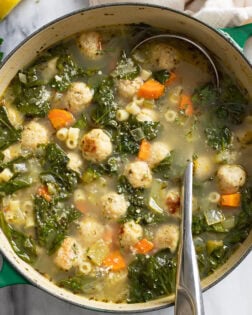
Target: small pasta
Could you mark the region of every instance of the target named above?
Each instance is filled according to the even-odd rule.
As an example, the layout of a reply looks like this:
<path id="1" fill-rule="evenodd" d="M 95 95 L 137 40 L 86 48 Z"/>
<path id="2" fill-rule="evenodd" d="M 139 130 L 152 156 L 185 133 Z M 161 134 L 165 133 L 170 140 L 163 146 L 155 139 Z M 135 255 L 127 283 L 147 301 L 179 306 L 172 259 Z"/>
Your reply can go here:
<path id="1" fill-rule="evenodd" d="M 170 109 L 166 111 L 165 115 L 164 115 L 167 122 L 173 122 L 177 119 L 178 115 L 176 111 Z"/>
<path id="2" fill-rule="evenodd" d="M 130 102 L 126 107 L 126 111 L 130 114 L 135 115 L 139 114 L 141 111 L 140 107 L 134 102 Z"/>
<path id="3" fill-rule="evenodd" d="M 0 182 L 8 182 L 13 176 L 14 175 L 9 168 L 5 168 L 0 174 Z"/>
<path id="4" fill-rule="evenodd" d="M 122 109 L 119 109 L 118 111 L 117 109 L 116 116 L 117 121 L 125 121 L 129 118 L 129 114 L 126 110 Z"/>
<path id="5" fill-rule="evenodd" d="M 90 262 L 86 261 L 82 262 L 79 266 L 79 270 L 82 274 L 86 275 L 90 273 L 92 269 L 92 266 Z"/>
<path id="6" fill-rule="evenodd" d="M 210 201 L 212 203 L 219 203 L 220 199 L 220 194 L 217 192 L 213 192 L 209 193 L 208 197 L 208 201 Z"/>
<path id="7" fill-rule="evenodd" d="M 78 128 L 69 128 L 67 137 L 66 141 L 66 145 L 69 149 L 73 149 L 77 148 L 78 144 L 79 135 L 80 133 L 80 129 Z"/>
<path id="8" fill-rule="evenodd" d="M 68 129 L 66 128 L 62 128 L 58 130 L 56 134 L 57 139 L 59 139 L 61 141 L 65 141 L 67 139 L 68 135 Z"/>

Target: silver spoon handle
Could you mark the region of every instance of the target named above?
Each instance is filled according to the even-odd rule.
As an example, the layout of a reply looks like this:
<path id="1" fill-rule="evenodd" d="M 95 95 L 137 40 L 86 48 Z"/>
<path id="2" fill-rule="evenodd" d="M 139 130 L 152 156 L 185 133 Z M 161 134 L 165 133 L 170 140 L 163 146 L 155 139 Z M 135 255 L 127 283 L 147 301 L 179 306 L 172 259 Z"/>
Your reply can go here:
<path id="1" fill-rule="evenodd" d="M 192 203 L 193 163 L 189 162 L 184 175 L 184 184 L 182 190 L 182 207 L 181 236 L 178 257 L 178 264 L 177 275 L 176 292 L 175 311 L 175 315 L 204 315 L 204 310 L 198 269 L 197 262 L 193 240 L 191 227 L 192 221 Z"/>

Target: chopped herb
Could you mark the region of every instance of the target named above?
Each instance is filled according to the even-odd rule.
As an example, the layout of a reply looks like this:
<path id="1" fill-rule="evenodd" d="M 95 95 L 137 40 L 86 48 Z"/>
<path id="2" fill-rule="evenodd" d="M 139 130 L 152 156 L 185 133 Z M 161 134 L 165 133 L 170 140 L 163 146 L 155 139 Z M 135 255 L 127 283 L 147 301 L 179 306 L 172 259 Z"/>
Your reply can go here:
<path id="1" fill-rule="evenodd" d="M 87 126 L 87 119 L 85 113 L 82 113 L 78 119 L 73 126 L 74 128 L 78 128 L 82 130 L 84 130 Z"/>

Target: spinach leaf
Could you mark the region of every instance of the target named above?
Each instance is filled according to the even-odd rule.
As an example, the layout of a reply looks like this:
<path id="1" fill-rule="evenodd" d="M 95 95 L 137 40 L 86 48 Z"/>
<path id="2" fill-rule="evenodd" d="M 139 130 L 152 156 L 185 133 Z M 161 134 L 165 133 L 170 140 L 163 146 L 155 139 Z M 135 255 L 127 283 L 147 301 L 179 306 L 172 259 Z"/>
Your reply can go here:
<path id="1" fill-rule="evenodd" d="M 139 150 L 141 140 L 137 140 L 131 132 L 137 129 L 141 128 L 144 138 L 150 141 L 156 138 L 160 130 L 160 122 L 151 122 L 147 121 L 141 122 L 132 117 L 130 117 L 128 121 L 121 122 L 118 126 L 117 130 L 114 134 L 114 140 L 116 147 L 116 151 L 119 153 L 125 153 L 136 154 Z"/>
<path id="2" fill-rule="evenodd" d="M 153 72 L 153 78 L 162 84 L 166 84 L 164 83 L 169 79 L 170 75 L 170 72 L 168 70 L 164 69 L 162 70 L 161 70 Z"/>
<path id="3" fill-rule="evenodd" d="M 18 110 L 24 114 L 29 117 L 44 117 L 48 112 L 50 108 L 50 102 L 51 94 L 49 90 L 44 85 L 28 87 L 22 83 L 16 78 L 13 82 L 12 87 L 15 98 L 14 103 Z"/>
<path id="4" fill-rule="evenodd" d="M 246 109 L 245 111 L 246 105 L 243 103 L 237 103 L 232 102 L 228 103 L 224 103 L 221 105 L 217 106 L 216 111 L 216 115 L 220 120 L 227 121 L 231 123 L 236 125 L 241 124 L 244 119 L 246 114 Z"/>
<path id="5" fill-rule="evenodd" d="M 161 296 L 166 295 L 173 293 L 175 289 L 176 269 L 176 261 L 172 256 L 169 250 L 164 250 L 159 252 L 152 256 L 138 255 L 135 260 L 131 263 L 128 268 L 129 290 L 129 294 L 128 303 L 136 303 L 143 302 L 154 299 Z"/>
<path id="6" fill-rule="evenodd" d="M 41 178 L 42 183 L 53 183 L 56 187 L 62 197 L 63 198 L 67 197 L 69 192 L 72 192 L 77 184 L 78 180 L 78 174 L 74 171 L 68 168 L 67 164 L 68 164 L 69 159 L 64 151 L 60 147 L 60 146 L 54 143 L 49 143 L 44 149 L 44 155 L 41 162 L 44 170 L 40 175 L 40 180 Z"/>
<path id="7" fill-rule="evenodd" d="M 16 230 L 10 225 L 6 222 L 4 216 L 3 212 L 0 211 L 0 226 L 4 233 L 8 239 L 14 251 L 19 257 L 25 261 L 30 264 L 34 263 L 37 257 L 36 248 L 36 247 L 35 243 L 33 239 Z"/>
<path id="8" fill-rule="evenodd" d="M 18 176 L 15 176 L 8 181 L 6 182 L 0 183 L 0 197 L 11 194 L 17 191 L 18 190 L 28 187 L 32 184 L 32 180 L 30 177 L 21 175 L 16 175 Z"/>
<path id="9" fill-rule="evenodd" d="M 84 293 L 89 294 L 95 292 L 98 279 L 95 277 L 93 277 L 85 275 L 75 275 L 75 276 L 67 278 L 67 279 L 60 280 L 58 283 L 59 286 L 67 289 L 77 294 L 78 293 Z"/>
<path id="10" fill-rule="evenodd" d="M 205 216 L 203 212 L 197 212 L 193 214 L 192 223 L 192 232 L 194 236 L 197 235 L 199 235 L 205 232 L 208 232 L 215 231 L 213 226 L 207 224 Z"/>
<path id="11" fill-rule="evenodd" d="M 34 201 L 34 208 L 36 227 L 36 232 L 37 238 L 39 245 L 45 247 L 47 250 L 49 255 L 53 254 L 60 246 L 65 237 L 69 227 L 72 222 L 73 222 L 81 216 L 81 213 L 72 206 L 66 208 L 56 201 L 47 202 L 43 197 L 35 196 Z"/>
<path id="12" fill-rule="evenodd" d="M 115 69 L 111 72 L 111 76 L 114 78 L 119 79 L 133 80 L 139 74 L 140 70 L 139 66 L 136 64 L 135 63 L 132 58 L 128 57 L 127 56 L 124 50 L 123 52 L 120 60 L 117 64 Z"/>
<path id="13" fill-rule="evenodd" d="M 115 127 L 117 126 L 116 117 L 117 103 L 115 102 L 114 89 L 114 83 L 112 79 L 113 78 L 107 78 L 103 80 L 102 81 L 101 83 L 98 87 L 96 91 L 94 96 L 94 100 L 97 104 L 97 105 L 91 116 L 92 120 L 95 124 L 95 125 L 103 127 Z"/>
<path id="14" fill-rule="evenodd" d="M 215 150 L 217 151 L 221 151 L 227 149 L 229 146 L 231 142 L 232 134 L 229 128 L 227 127 L 220 127 L 222 128 L 215 127 L 217 128 L 211 127 L 209 127 L 205 129 L 205 133 L 207 141 L 207 144 Z"/>
<path id="15" fill-rule="evenodd" d="M 12 144 L 20 140 L 21 136 L 21 130 L 18 130 L 13 127 L 8 117 L 7 111 L 5 106 L 0 106 L 0 150 L 3 150 L 10 146 Z"/>
<path id="16" fill-rule="evenodd" d="M 61 55 L 60 56 L 57 61 L 57 73 L 54 77 L 51 82 L 51 87 L 55 89 L 60 92 L 63 92 L 67 90 L 74 78 L 75 78 L 80 74 L 80 70 L 76 64 L 73 59 L 69 54 L 66 53 Z"/>

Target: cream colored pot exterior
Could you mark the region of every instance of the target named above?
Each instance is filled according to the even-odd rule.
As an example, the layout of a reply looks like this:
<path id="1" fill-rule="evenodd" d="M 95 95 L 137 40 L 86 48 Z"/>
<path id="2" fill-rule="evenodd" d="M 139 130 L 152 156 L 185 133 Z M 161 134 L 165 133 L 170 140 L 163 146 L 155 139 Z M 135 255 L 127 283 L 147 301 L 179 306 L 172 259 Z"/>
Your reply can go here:
<path id="1" fill-rule="evenodd" d="M 252 70 L 249 64 L 239 51 L 235 48 L 216 31 L 201 23 L 183 14 L 163 8 L 146 5 L 121 4 L 94 8 L 72 14 L 61 19 L 45 27 L 31 37 L 24 43 L 9 57 L 0 70 L 0 95 L 2 94 L 9 83 L 19 69 L 21 69 L 33 60 L 39 52 L 61 40 L 78 32 L 99 26 L 118 24 L 141 23 L 149 24 L 153 26 L 167 29 L 172 33 L 182 34 L 191 38 L 207 47 L 230 71 L 234 73 L 243 86 L 247 89 L 252 97 Z M 52 283 L 15 255 L 2 231 L 0 229 L 0 249 L 6 257 L 17 269 L 22 274 L 32 283 L 55 296 L 85 308 L 106 311 L 133 312 L 133 313 L 161 308 L 172 304 L 175 296 L 171 296 L 146 303 L 134 304 L 117 304 L 96 302 L 74 294 L 58 287 Z M 246 255 L 249 251 L 252 243 L 252 232 L 248 238 L 228 261 L 227 263 L 206 279 L 202 283 L 203 288 L 205 289 L 213 285 L 236 266 Z"/>

